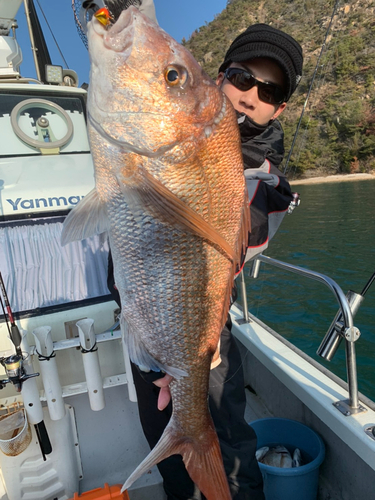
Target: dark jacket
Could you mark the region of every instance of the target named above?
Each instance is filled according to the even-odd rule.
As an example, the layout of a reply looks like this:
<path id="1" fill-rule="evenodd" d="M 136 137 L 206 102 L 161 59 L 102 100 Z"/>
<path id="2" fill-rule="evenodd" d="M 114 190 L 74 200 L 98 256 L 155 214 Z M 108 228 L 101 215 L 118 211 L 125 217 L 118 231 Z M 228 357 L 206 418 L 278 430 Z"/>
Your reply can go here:
<path id="1" fill-rule="evenodd" d="M 242 151 L 244 163 L 244 171 L 249 194 L 251 219 L 251 232 L 246 260 L 250 259 L 267 248 L 269 242 L 276 232 L 293 198 L 290 186 L 284 174 L 277 168 L 281 163 L 284 155 L 283 136 L 283 131 L 280 123 L 276 119 L 265 126 L 260 126 L 244 115 L 237 113 L 241 137 Z"/>

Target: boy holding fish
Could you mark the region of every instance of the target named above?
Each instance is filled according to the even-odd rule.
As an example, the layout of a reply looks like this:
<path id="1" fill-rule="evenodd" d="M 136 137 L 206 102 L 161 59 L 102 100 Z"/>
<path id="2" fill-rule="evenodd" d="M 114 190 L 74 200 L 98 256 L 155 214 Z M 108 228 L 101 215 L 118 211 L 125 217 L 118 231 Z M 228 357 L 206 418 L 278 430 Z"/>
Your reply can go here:
<path id="1" fill-rule="evenodd" d="M 246 260 L 263 251 L 276 231 L 293 198 L 289 184 L 278 168 L 284 156 L 283 131 L 277 119 L 283 111 L 301 79 L 303 59 L 301 46 L 286 33 L 264 24 L 252 25 L 237 37 L 230 46 L 220 67 L 216 83 L 229 99 L 236 111 L 240 133 L 245 176 L 249 193 L 252 230 Z M 224 464 L 233 500 L 264 500 L 261 474 L 255 457 L 256 437 L 254 432 L 244 419 L 246 400 L 240 354 L 230 331 L 231 323 L 229 317 L 219 342 L 220 354 L 210 368 L 209 403 L 211 413 L 219 439 Z M 172 413 L 169 389 L 170 375 L 163 376 L 160 372 L 143 372 L 132 363 L 133 376 L 137 392 L 139 412 L 142 426 L 150 447 L 154 448 L 168 423 Z M 196 500 L 203 498 L 187 473 L 180 455 L 173 455 L 157 464 L 162 475 L 168 500 Z M 114 287 L 113 272 L 110 266 L 108 285 L 120 304 L 118 293 Z M 127 8 L 129 3 L 142 3 L 113 0 L 107 6 Z"/>

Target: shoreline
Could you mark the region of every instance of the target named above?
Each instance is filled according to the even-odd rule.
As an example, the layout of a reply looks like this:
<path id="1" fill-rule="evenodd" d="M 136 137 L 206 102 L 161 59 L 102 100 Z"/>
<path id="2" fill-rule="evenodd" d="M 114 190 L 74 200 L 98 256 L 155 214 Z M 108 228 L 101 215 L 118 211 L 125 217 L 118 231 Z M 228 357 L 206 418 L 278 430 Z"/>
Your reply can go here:
<path id="1" fill-rule="evenodd" d="M 290 185 L 304 185 L 313 184 L 328 183 L 343 182 L 365 180 L 375 180 L 375 174 L 365 173 L 359 173 L 355 174 L 346 174 L 332 175 L 319 177 L 315 177 L 300 179 L 289 180 Z"/>

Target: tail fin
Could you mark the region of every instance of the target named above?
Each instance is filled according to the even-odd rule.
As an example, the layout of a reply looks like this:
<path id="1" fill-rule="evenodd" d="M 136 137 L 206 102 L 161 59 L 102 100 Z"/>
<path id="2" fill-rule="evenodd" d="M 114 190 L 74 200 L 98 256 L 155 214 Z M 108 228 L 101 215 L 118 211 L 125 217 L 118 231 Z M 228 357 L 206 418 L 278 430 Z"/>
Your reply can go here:
<path id="1" fill-rule="evenodd" d="M 156 464 L 174 454 L 181 454 L 187 470 L 191 478 L 208 500 L 231 500 L 231 496 L 223 464 L 219 443 L 215 430 L 211 427 L 205 432 L 204 443 L 198 443 L 190 438 L 178 433 L 173 423 L 173 416 L 159 441 L 155 447 L 130 476 L 123 486 L 122 492 L 126 490 L 140 477 Z"/>

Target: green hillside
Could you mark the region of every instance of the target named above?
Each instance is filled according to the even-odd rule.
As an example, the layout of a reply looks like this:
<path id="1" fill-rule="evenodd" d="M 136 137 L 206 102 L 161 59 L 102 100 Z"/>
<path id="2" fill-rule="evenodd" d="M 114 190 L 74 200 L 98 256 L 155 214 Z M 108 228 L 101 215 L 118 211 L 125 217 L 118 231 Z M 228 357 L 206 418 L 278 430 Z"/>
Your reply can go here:
<path id="1" fill-rule="evenodd" d="M 280 119 L 284 128 L 286 152 L 288 153 L 314 73 L 315 79 L 287 171 L 298 177 L 355 172 L 369 172 L 375 170 L 375 0 L 363 0 L 347 3 L 325 0 L 228 0 L 227 8 L 210 23 L 195 31 L 189 40 L 183 42 L 210 75 L 215 78 L 217 74 L 217 69 L 222 61 L 226 50 L 234 38 L 251 24 L 260 22 L 270 24 L 289 33 L 302 44 L 305 59 L 303 79 Z M 326 43 L 317 70 L 316 66 L 325 39 Z M 336 5 L 331 28 L 326 39 L 327 32 Z"/>

